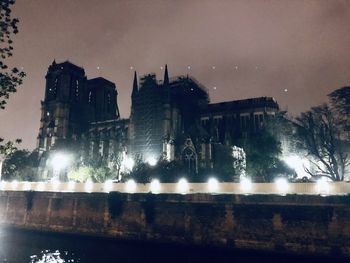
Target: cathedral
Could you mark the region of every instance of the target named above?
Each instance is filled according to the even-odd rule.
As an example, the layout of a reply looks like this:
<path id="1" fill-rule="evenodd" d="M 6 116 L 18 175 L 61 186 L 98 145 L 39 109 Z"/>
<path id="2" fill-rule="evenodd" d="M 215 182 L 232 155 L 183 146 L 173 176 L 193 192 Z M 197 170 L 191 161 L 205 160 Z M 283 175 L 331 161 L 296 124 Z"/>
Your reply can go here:
<path id="1" fill-rule="evenodd" d="M 273 118 L 280 108 L 277 103 L 272 97 L 264 97 L 217 103 L 210 103 L 208 92 L 205 87 L 192 77 L 186 76 L 169 77 L 168 69 L 165 65 L 163 80 L 157 80 L 155 73 L 139 77 L 135 71 L 132 87 L 131 98 L 131 111 L 129 119 L 121 119 L 118 108 L 117 99 L 118 92 L 114 83 L 101 77 L 87 80 L 84 69 L 69 62 L 58 63 L 54 61 L 49 67 L 46 76 L 45 98 L 41 103 L 41 117 L 37 145 L 41 158 L 41 166 L 43 170 L 48 161 L 50 151 L 73 151 L 83 163 L 89 160 L 108 163 L 114 156 L 118 155 L 153 163 L 161 158 L 170 161 L 178 160 L 186 164 L 192 172 L 196 173 L 199 168 L 212 168 L 215 161 L 215 149 L 216 145 L 234 146 L 236 139 L 245 136 L 249 136 L 260 130 L 268 118 Z"/>

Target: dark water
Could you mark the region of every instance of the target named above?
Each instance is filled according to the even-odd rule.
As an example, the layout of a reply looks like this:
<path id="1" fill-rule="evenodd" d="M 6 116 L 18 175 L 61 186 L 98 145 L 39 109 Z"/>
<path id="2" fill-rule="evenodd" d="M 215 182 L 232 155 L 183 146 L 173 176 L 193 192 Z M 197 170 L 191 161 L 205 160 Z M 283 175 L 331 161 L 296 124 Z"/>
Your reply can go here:
<path id="1" fill-rule="evenodd" d="M 133 242 L 118 241 L 109 239 L 84 237 L 74 235 L 52 234 L 4 228 L 0 229 L 0 262 L 32 263 L 37 262 L 110 262 L 126 263 L 141 262 L 174 262 L 178 263 L 187 262 L 240 262 L 244 263 L 269 262 L 274 263 L 287 262 L 299 263 L 322 262 L 350 262 L 344 259 L 335 258 L 307 257 L 294 256 L 282 253 L 278 254 L 274 254 L 258 253 L 250 251 L 243 251 L 197 247 L 190 247 Z"/>

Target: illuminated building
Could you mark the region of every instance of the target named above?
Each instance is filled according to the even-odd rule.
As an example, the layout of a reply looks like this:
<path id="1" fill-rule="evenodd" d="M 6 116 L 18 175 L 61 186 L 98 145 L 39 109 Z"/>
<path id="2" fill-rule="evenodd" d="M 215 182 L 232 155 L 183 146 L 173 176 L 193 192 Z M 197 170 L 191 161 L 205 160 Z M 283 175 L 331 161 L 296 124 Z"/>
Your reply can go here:
<path id="1" fill-rule="evenodd" d="M 48 70 L 46 77 L 45 99 L 42 103 L 41 123 L 38 138 L 38 149 L 41 154 L 43 168 L 48 158 L 48 152 L 60 149 L 69 149 L 77 154 L 82 163 L 92 160 L 97 164 L 103 161 L 108 162 L 116 154 L 141 159 L 153 166 L 161 158 L 171 161 L 180 160 L 185 163 L 191 173 L 196 173 L 199 167 L 204 168 L 212 168 L 215 161 L 216 145 L 234 146 L 235 139 L 244 136 L 249 136 L 262 129 L 266 120 L 274 116 L 279 110 L 277 102 L 272 98 L 265 97 L 217 103 L 209 103 L 209 97 L 207 89 L 192 77 L 188 76 L 169 77 L 166 65 L 162 81 L 157 80 L 155 74 L 148 74 L 138 79 L 135 71 L 131 97 L 131 112 L 130 119 L 120 119 L 117 103 L 117 92 L 115 84 L 103 78 L 87 79 L 83 68 L 77 66 L 67 61 L 58 64 L 54 61 Z"/>

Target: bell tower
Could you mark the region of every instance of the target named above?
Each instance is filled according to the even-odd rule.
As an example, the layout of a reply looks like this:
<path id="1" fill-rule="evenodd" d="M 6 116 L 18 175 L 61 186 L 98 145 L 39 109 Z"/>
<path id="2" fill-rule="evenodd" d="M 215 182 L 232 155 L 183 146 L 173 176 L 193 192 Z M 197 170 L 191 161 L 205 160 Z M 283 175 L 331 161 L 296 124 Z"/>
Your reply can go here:
<path id="1" fill-rule="evenodd" d="M 54 61 L 49 67 L 46 76 L 45 98 L 41 103 L 41 116 L 39 133 L 37 143 L 37 147 L 41 153 L 50 149 L 54 146 L 58 146 L 66 141 L 75 140 L 81 135 L 84 127 L 87 123 L 87 119 L 85 105 L 87 100 L 86 83 L 86 78 L 84 69 L 77 66 L 67 61 L 58 64 Z"/>

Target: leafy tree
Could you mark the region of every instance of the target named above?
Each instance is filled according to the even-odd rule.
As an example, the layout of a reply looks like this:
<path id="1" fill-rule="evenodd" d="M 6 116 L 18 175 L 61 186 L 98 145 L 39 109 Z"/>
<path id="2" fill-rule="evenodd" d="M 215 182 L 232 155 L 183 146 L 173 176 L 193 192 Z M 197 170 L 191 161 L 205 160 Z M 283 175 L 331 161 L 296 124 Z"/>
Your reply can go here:
<path id="1" fill-rule="evenodd" d="M 350 138 L 350 87 L 343 87 L 334 91 L 328 95 L 332 109 L 332 110 L 335 114 L 335 119 L 338 125 L 341 127 L 344 132 L 344 136 L 346 136 L 348 141 Z"/>
<path id="2" fill-rule="evenodd" d="M 109 164 L 110 172 L 114 174 L 115 174 L 116 179 L 120 180 L 122 177 L 122 171 L 121 171 L 123 163 L 123 153 L 120 151 L 113 151 L 113 152 L 110 156 Z"/>
<path id="3" fill-rule="evenodd" d="M 10 155 L 17 150 L 17 146 L 20 142 L 21 144 L 21 139 L 17 139 L 15 142 L 9 141 L 5 143 L 3 143 L 4 141 L 4 139 L 0 138 L 0 180 L 2 179 L 3 161 L 4 160 Z"/>
<path id="4" fill-rule="evenodd" d="M 272 176 L 270 173 L 272 169 L 276 166 L 279 160 L 279 156 L 281 153 L 281 145 L 277 138 L 265 129 L 263 129 L 258 133 L 248 138 L 243 139 L 242 146 L 246 154 L 246 173 L 251 176 L 261 178 L 260 180 L 266 181 L 270 181 Z"/>
<path id="5" fill-rule="evenodd" d="M 305 168 L 305 171 L 312 176 L 323 176 L 335 181 L 343 181 L 346 169 L 349 165 L 349 157 L 348 153 L 349 147 L 349 142 L 345 140 L 343 125 L 338 120 L 337 113 L 326 104 L 324 104 L 301 114 L 295 121 L 296 133 L 299 148 L 305 151 L 309 160 L 313 165 L 314 169 L 309 169 Z"/>
<path id="6" fill-rule="evenodd" d="M 110 169 L 106 166 L 97 167 L 95 168 L 91 166 L 80 166 L 80 167 L 73 169 L 70 170 L 67 175 L 69 181 L 81 182 L 82 183 L 92 179 L 93 182 L 100 183 L 104 183 L 106 180 L 113 179 L 113 174 Z"/>
<path id="7" fill-rule="evenodd" d="M 91 167 L 83 166 L 80 167 L 75 169 L 70 170 L 67 175 L 69 181 L 73 181 L 82 183 L 87 181 L 87 180 L 92 178 L 93 170 L 95 170 Z"/>
<path id="8" fill-rule="evenodd" d="M 15 150 L 7 155 L 4 161 L 3 166 L 3 178 L 6 180 L 14 180 L 14 179 L 18 180 L 31 181 L 36 178 L 37 156 L 37 152 L 30 152 L 26 150 Z"/>
<path id="9" fill-rule="evenodd" d="M 18 19 L 12 17 L 12 8 L 15 2 L 14 0 L 2 0 L 0 3 L 0 70 L 0 110 L 4 110 L 11 93 L 16 93 L 18 86 L 22 84 L 25 73 L 21 71 L 15 67 L 9 68 L 5 61 L 7 59 L 13 55 L 13 41 L 12 39 L 13 35 L 18 33 L 18 29 L 17 25 L 19 21 Z M 0 178 L 1 176 L 1 159 L 5 158 L 16 149 L 16 144 L 20 143 L 19 139 L 14 142 L 4 142 L 4 139 L 0 137 Z"/>
<path id="10" fill-rule="evenodd" d="M 4 109 L 8 99 L 11 93 L 16 93 L 18 86 L 22 84 L 23 78 L 25 77 L 25 73 L 16 68 L 9 68 L 6 64 L 5 60 L 13 55 L 13 41 L 12 39 L 13 35 L 18 33 L 18 29 L 17 25 L 19 21 L 18 19 L 12 17 L 12 8 L 15 1 L 13 0 L 2 0 L 0 3 L 0 66 L 1 70 L 0 75 L 0 109 Z"/>
<path id="11" fill-rule="evenodd" d="M 223 181 L 233 181 L 235 176 L 239 176 L 239 172 L 235 170 L 234 163 L 234 159 L 232 149 L 232 147 L 219 144 L 216 144 L 213 151 L 214 155 L 214 163 L 213 172 L 218 180 Z"/>

